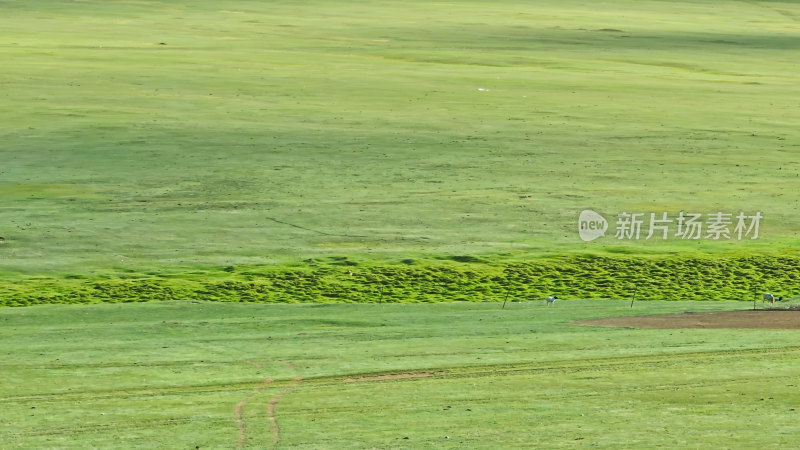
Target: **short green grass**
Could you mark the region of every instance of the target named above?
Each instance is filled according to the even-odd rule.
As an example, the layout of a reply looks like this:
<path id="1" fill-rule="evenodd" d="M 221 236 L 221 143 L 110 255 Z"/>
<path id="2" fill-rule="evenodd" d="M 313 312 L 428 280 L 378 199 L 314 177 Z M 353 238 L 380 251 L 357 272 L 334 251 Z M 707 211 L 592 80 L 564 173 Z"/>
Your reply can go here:
<path id="1" fill-rule="evenodd" d="M 736 309 L 765 289 L 797 296 L 800 177 L 797 49 L 799 8 L 794 2 L 675 1 L 528 2 L 228 1 L 7 1 L 0 3 L 0 159 L 0 305 L 185 300 L 144 304 L 54 305 L 0 309 L 0 447 L 5 448 L 266 448 L 411 448 L 710 447 L 788 448 L 798 433 L 794 331 L 606 329 L 570 325 L 573 319 L 642 313 Z M 758 241 L 579 241 L 576 218 L 587 207 L 611 217 L 620 212 L 762 212 L 764 219 Z M 631 298 L 645 299 L 713 299 L 721 302 L 566 301 L 553 308 L 523 301 L 557 292 L 566 298 Z M 380 380 L 363 377 L 423 373 L 430 376 Z M 402 302 L 470 301 L 429 306 Z M 300 306 L 250 302 L 305 302 Z"/>
<path id="2" fill-rule="evenodd" d="M 564 301 L 548 308 L 543 302 L 487 303 L 306 305 L 163 302 L 137 304 L 53 305 L 0 309 L 3 363 L 0 367 L 0 448 L 423 448 L 532 448 L 592 447 L 613 448 L 787 448 L 799 433 L 796 368 L 800 357 L 795 330 L 643 330 L 578 326 L 572 320 L 622 315 L 742 309 L 747 306 L 736 302 L 637 302 L 632 309 L 627 301 Z M 426 374 L 419 378 L 374 379 L 387 374 Z M 269 421 L 271 404 L 276 427 Z"/>
<path id="3" fill-rule="evenodd" d="M 790 2 L 601 2 L 438 2 L 314 1 L 307 2 L 105 1 L 11 0 L 0 5 L 4 23 L 0 35 L 3 110 L 0 114 L 0 237 L 0 267 L 6 280 L 77 274 L 88 277 L 153 272 L 184 275 L 199 267 L 296 263 L 304 259 L 344 255 L 383 264 L 448 255 L 475 255 L 515 261 L 553 254 L 795 254 L 800 226 L 795 193 L 800 186 L 798 146 L 797 4 Z M 763 212 L 761 238 L 751 242 L 620 241 L 610 238 L 587 244 L 577 239 L 577 215 L 588 207 L 612 217 L 619 212 Z"/>
<path id="4" fill-rule="evenodd" d="M 289 272 L 321 261 L 362 265 L 366 272 L 402 272 L 409 261 L 435 278 L 442 258 L 489 262 L 467 268 L 485 278 L 536 258 L 565 257 L 566 276 L 542 282 L 530 293 L 540 295 L 555 287 L 582 296 L 624 298 L 643 273 L 626 269 L 612 290 L 569 274 L 586 274 L 584 255 L 627 258 L 673 258 L 673 266 L 695 258 L 733 269 L 719 275 L 725 286 L 704 282 L 699 295 L 732 300 L 751 289 L 791 290 L 787 273 L 737 276 L 739 258 L 761 257 L 758 267 L 796 259 L 800 224 L 794 192 L 800 187 L 798 144 L 797 6 L 790 2 L 603 2 L 590 7 L 583 2 L 348 2 L 150 1 L 3 1 L 0 46 L 3 109 L 0 113 L 0 278 L 0 304 L 20 305 L 56 301 L 93 301 L 118 292 L 117 301 L 151 298 L 192 298 L 210 290 L 196 287 L 210 282 L 216 297 L 238 298 L 240 290 L 216 286 L 219 270 L 233 266 L 257 273 L 272 269 Z M 611 219 L 619 212 L 763 213 L 764 217 L 758 240 L 620 240 L 608 237 L 586 244 L 577 237 L 577 214 L 590 207 Z M 661 285 L 663 298 L 674 298 L 680 283 L 702 271 L 702 265 Z M 299 297 L 321 302 L 341 297 L 318 290 Z M 459 292 L 461 299 L 485 299 L 497 293 Z M 371 286 L 350 301 L 372 297 Z M 346 286 L 353 283 L 346 275 L 335 282 Z"/>

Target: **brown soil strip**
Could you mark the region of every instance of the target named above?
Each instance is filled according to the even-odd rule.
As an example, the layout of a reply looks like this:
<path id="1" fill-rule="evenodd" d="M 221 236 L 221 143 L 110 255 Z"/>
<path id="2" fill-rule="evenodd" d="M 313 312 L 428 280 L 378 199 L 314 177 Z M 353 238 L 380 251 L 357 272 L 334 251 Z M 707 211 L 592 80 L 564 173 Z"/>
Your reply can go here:
<path id="1" fill-rule="evenodd" d="M 237 404 L 234 410 L 235 419 L 239 433 L 239 438 L 237 444 L 240 449 L 245 446 L 247 441 L 246 426 L 243 416 L 245 404 L 249 401 L 273 381 L 272 379 L 265 379 L 260 386 L 255 389 L 244 399 Z"/>
<path id="2" fill-rule="evenodd" d="M 684 329 L 688 328 L 717 329 L 800 329 L 800 311 L 790 310 L 745 310 L 743 311 L 735 311 L 704 313 L 690 313 L 608 318 L 578 321 L 572 322 L 581 325 L 616 327 L 624 327 L 642 329 Z"/>
<path id="3" fill-rule="evenodd" d="M 276 395 L 270 400 L 268 408 L 268 416 L 272 426 L 273 438 L 273 443 L 276 444 L 280 441 L 280 429 L 277 422 L 275 409 L 281 398 L 299 385 L 302 380 L 302 377 L 295 377 L 292 381 L 292 383 L 282 391 Z M 284 363 L 293 368 L 294 366 L 289 363 Z"/>
<path id="4" fill-rule="evenodd" d="M 343 381 L 350 382 L 376 381 L 385 380 L 401 379 L 414 378 L 432 377 L 435 374 L 428 372 L 419 372 L 417 373 L 412 373 L 390 374 L 373 376 L 355 377 L 347 378 Z"/>

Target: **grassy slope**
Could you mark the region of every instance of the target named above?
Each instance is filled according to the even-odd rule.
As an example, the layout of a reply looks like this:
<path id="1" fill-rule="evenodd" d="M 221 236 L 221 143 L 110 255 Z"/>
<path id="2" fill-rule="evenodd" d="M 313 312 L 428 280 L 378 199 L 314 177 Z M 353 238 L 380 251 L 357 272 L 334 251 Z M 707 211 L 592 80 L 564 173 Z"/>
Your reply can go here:
<path id="1" fill-rule="evenodd" d="M 0 112 L 0 192 L 1 268 L 6 281 L 77 274 L 94 279 L 133 273 L 189 274 L 197 268 L 283 263 L 340 255 L 381 264 L 446 255 L 477 255 L 511 261 L 552 254 L 573 254 L 794 255 L 800 223 L 794 193 L 800 186 L 797 131 L 796 6 L 783 2 L 635 2 L 605 2 L 589 8 L 581 2 L 462 2 L 455 4 L 420 2 L 225 2 L 107 2 L 9 1 L 2 4 L 4 25 L 0 34 L 4 112 Z M 612 215 L 622 211 L 764 212 L 762 239 L 751 242 L 618 242 L 611 238 L 585 245 L 577 238 L 575 220 L 584 207 Z"/>
<path id="2" fill-rule="evenodd" d="M 0 371 L 0 446 L 15 448 L 90 447 L 234 448 L 241 442 L 235 414 L 236 405 L 245 400 L 242 415 L 249 447 L 271 447 L 275 438 L 267 413 L 271 401 L 283 391 L 275 409 L 282 448 L 441 448 L 445 446 L 483 448 L 596 446 L 607 447 L 725 447 L 735 441 L 740 448 L 785 448 L 798 433 L 796 374 L 798 351 L 793 331 L 735 330 L 638 330 L 570 326 L 571 320 L 615 315 L 741 309 L 741 302 L 643 302 L 630 309 L 628 302 L 569 301 L 548 309 L 542 303 L 510 305 L 458 303 L 427 305 L 254 305 L 176 302 L 118 305 L 65 306 L 0 309 L 0 334 L 4 355 Z M 434 378 L 349 382 L 353 377 L 422 371 L 435 373 Z"/>

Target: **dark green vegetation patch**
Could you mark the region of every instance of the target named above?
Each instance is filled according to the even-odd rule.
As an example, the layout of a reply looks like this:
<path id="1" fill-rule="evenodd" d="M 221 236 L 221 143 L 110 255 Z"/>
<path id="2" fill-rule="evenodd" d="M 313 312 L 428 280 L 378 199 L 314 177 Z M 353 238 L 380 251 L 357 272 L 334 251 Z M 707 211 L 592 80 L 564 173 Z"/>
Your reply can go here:
<path id="1" fill-rule="evenodd" d="M 492 265 L 487 263 L 366 265 L 340 265 L 338 259 L 329 264 L 312 262 L 303 267 L 286 268 L 265 266 L 253 267 L 226 266 L 217 270 L 199 271 L 181 278 L 138 275 L 132 275 L 128 278 L 93 281 L 72 278 L 25 281 L 3 287 L 0 293 L 2 304 L 14 306 L 45 303 L 133 302 L 167 300 L 210 300 L 244 302 L 406 302 L 537 300 L 555 293 L 561 298 L 618 299 L 636 298 L 643 300 L 751 300 L 766 292 L 787 296 L 800 294 L 800 258 L 786 257 L 688 258 L 619 258 L 585 256 L 548 258 L 527 262 Z"/>

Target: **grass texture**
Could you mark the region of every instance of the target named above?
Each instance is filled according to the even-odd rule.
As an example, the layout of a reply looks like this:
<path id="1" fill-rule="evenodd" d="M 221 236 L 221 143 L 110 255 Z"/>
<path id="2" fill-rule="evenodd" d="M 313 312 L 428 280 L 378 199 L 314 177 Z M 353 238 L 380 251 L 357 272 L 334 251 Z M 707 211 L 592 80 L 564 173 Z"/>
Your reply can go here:
<path id="1" fill-rule="evenodd" d="M 799 355 L 794 330 L 647 330 L 577 326 L 572 320 L 625 315 L 743 309 L 738 302 L 637 302 L 632 310 L 627 301 L 562 301 L 549 308 L 542 302 L 507 304 L 487 303 L 306 305 L 168 302 L 135 304 L 55 305 L 0 309 L 0 337 L 3 347 L 0 423 L 0 446 L 8 448 L 464 448 L 598 447 L 605 448 L 722 448 L 786 448 L 798 434 L 796 371 Z"/>
<path id="2" fill-rule="evenodd" d="M 124 277 L 112 276 L 101 279 L 72 275 L 56 280 L 41 278 L 9 283 L 0 288 L 0 305 L 21 306 L 50 303 L 134 302 L 172 300 L 308 303 L 351 302 L 378 303 L 468 301 L 472 302 L 529 301 L 556 294 L 561 298 L 667 300 L 758 300 L 765 291 L 787 298 L 800 295 L 800 259 L 784 257 L 694 258 L 634 258 L 583 256 L 542 258 L 526 263 L 493 264 L 473 257 L 457 256 L 444 261 L 418 263 L 411 260 L 395 265 L 361 265 L 355 261 L 341 257 L 325 260 L 311 260 L 293 267 L 235 266 L 195 271 L 185 276 L 131 273 Z"/>
<path id="3" fill-rule="evenodd" d="M 554 255 L 796 256 L 800 220 L 795 193 L 800 187 L 798 144 L 797 4 L 790 2 L 607 1 L 588 5 L 582 2 L 350 2 L 317 0 L 308 2 L 104 1 L 9 0 L 0 5 L 4 24 L 0 31 L 1 79 L 0 144 L 0 268 L 4 280 L 59 280 L 67 274 L 99 279 L 136 272 L 186 276 L 198 268 L 295 264 L 302 260 L 342 256 L 390 266 L 402 260 L 466 255 L 513 262 Z M 578 238 L 576 218 L 582 209 L 594 209 L 612 220 L 620 212 L 763 213 L 759 240 L 620 240 L 608 237 L 586 244 Z"/>

